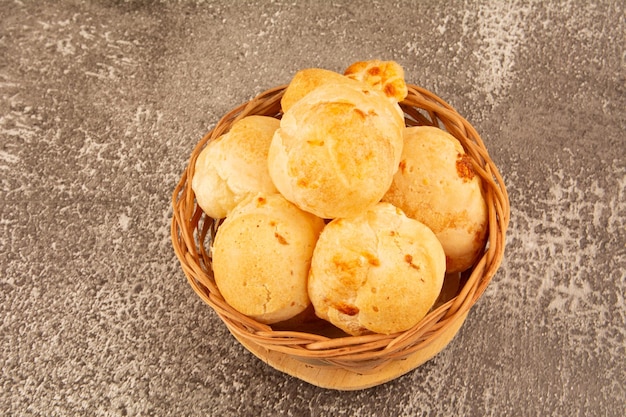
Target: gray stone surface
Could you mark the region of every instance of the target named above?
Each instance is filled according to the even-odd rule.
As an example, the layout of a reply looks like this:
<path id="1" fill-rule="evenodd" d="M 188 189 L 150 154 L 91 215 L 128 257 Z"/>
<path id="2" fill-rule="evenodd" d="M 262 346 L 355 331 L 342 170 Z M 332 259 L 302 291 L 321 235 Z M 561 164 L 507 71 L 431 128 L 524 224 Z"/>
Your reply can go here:
<path id="1" fill-rule="evenodd" d="M 0 414 L 26 416 L 168 416 L 378 416 L 465 415 L 488 416 L 626 416 L 626 303 L 626 100 L 625 9 L 622 1 L 379 1 L 73 1 L 0 0 L 0 365 Z M 505 262 L 453 343 L 432 361 L 403 377 L 363 392 L 326 391 L 285 375 L 261 363 L 234 341 L 217 317 L 189 288 L 173 252 L 169 237 L 170 195 L 196 142 L 228 110 L 268 88 L 287 82 L 297 69 L 314 66 L 340 71 L 353 61 L 372 58 L 393 59 L 405 67 L 407 81 L 435 91 L 477 127 L 502 172 L 510 192 L 512 216 Z"/>

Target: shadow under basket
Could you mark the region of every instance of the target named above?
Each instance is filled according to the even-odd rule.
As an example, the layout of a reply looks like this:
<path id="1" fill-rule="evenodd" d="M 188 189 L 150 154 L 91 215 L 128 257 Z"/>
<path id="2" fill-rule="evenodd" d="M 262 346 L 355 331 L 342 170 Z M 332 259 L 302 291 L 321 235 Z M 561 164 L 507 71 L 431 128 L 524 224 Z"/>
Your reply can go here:
<path id="1" fill-rule="evenodd" d="M 192 152 L 188 165 L 173 193 L 173 213 L 171 232 L 173 247 L 189 283 L 198 296 L 214 310 L 237 340 L 253 354 L 274 368 L 319 387 L 341 390 L 353 390 L 364 389 L 390 381 L 416 368 L 443 350 L 459 331 L 471 308 L 482 295 L 502 261 L 510 212 L 509 200 L 503 180 L 476 130 L 448 104 L 432 93 L 418 86 L 408 85 L 408 96 L 400 105 L 404 112 L 407 126 L 426 125 L 436 126 L 446 130 L 459 140 L 472 160 L 476 174 L 481 178 L 488 209 L 488 241 L 482 254 L 471 269 L 459 275 L 447 275 L 442 295 L 429 314 L 410 330 L 390 335 L 376 334 L 353 336 L 343 334 L 331 325 L 318 319 L 297 327 L 262 324 L 238 312 L 225 302 L 216 285 L 212 271 L 209 245 L 221 222 L 208 217 L 197 204 L 191 185 L 196 159 L 207 142 L 221 136 L 239 119 L 252 115 L 262 115 L 278 118 L 282 116 L 280 102 L 286 86 L 271 89 L 230 111 L 205 135 Z"/>

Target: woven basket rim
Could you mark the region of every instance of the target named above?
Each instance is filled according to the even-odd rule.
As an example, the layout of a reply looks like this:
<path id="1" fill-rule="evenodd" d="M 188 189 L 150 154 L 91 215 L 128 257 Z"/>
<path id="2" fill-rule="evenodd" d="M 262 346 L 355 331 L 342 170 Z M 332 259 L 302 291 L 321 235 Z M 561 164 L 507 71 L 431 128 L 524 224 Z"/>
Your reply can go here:
<path id="1" fill-rule="evenodd" d="M 210 131 L 206 133 L 193 149 L 182 175 L 172 194 L 173 213 L 171 227 L 172 245 L 188 282 L 198 296 L 215 311 L 233 335 L 272 351 L 279 352 L 298 358 L 318 360 L 328 366 L 359 372 L 372 371 L 391 361 L 404 358 L 434 341 L 451 323 L 467 313 L 482 295 L 501 264 L 504 254 L 506 233 L 510 216 L 509 200 L 504 181 L 478 133 L 471 124 L 450 105 L 430 91 L 408 83 L 408 96 L 399 104 L 404 112 L 407 126 L 422 125 L 434 125 L 446 130 L 460 141 L 472 161 L 476 174 L 482 179 L 488 210 L 489 229 L 487 243 L 483 254 L 472 268 L 464 274 L 464 283 L 456 296 L 433 310 L 419 323 L 409 330 L 389 335 L 376 334 L 330 338 L 316 333 L 294 330 L 276 330 L 236 311 L 223 299 L 213 279 L 209 252 L 203 242 L 218 229 L 220 222 L 206 216 L 196 203 L 190 180 L 193 176 L 196 158 L 208 142 L 222 135 L 237 121 L 249 115 L 264 115 L 278 118 L 282 116 L 280 104 L 286 85 L 281 85 L 267 90 L 225 114 Z"/>

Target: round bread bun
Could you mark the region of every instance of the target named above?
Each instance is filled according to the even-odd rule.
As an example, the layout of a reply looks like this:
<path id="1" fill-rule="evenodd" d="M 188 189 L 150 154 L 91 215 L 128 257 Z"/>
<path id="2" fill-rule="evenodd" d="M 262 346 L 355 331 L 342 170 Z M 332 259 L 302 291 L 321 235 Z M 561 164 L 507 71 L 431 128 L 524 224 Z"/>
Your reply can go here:
<path id="1" fill-rule="evenodd" d="M 240 202 L 247 197 L 259 193 L 278 193 L 270 177 L 267 166 L 267 157 L 270 144 L 274 133 L 279 126 L 279 120 L 271 117 L 254 115 L 243 118 L 235 123 L 228 132 L 207 144 L 196 160 L 195 169 L 191 184 L 198 204 L 208 216 L 217 219 L 224 218 Z"/>
<path id="2" fill-rule="evenodd" d="M 212 263 L 216 285 L 227 303 L 238 311 L 263 323 L 270 324 L 287 320 L 305 311 L 310 304 L 307 288 L 307 279 L 312 253 L 318 237 L 324 225 L 323 220 L 301 210 L 278 194 L 259 194 L 245 200 L 233 210 L 218 229 L 212 248 Z"/>
<path id="3" fill-rule="evenodd" d="M 401 163 L 392 184 L 382 200 L 393 204 L 401 209 L 409 216 L 425 224 L 436 234 L 446 253 L 448 273 L 460 272 L 470 268 L 484 248 L 487 234 L 488 216 L 480 179 L 475 173 L 470 159 L 457 139 L 444 130 L 429 126 L 407 127 L 404 136 L 405 140 Z"/>
<path id="4" fill-rule="evenodd" d="M 296 102 L 283 116 L 271 143 L 268 158 L 270 176 L 281 194 L 301 208 L 323 218 L 347 217 L 358 213 L 380 201 L 391 183 L 400 159 L 403 143 L 404 120 L 399 106 L 364 84 L 355 81 L 349 83 L 323 84 Z"/>
<path id="5" fill-rule="evenodd" d="M 394 61 L 369 60 L 356 62 L 352 64 L 345 70 L 344 75 L 352 79 L 364 82 L 367 84 L 380 91 L 393 101 L 399 102 L 405 99 L 408 93 L 408 89 L 405 81 L 403 67 Z"/>
<path id="6" fill-rule="evenodd" d="M 321 233 L 313 254 L 308 286 L 309 295 L 317 315 L 351 335 L 359 335 L 373 332 L 387 334 L 404 331 L 416 325 L 429 311 L 439 296 L 443 284 L 445 272 L 445 256 L 441 245 L 431 230 L 421 223 L 408 217 L 399 209 L 388 203 L 380 203 L 354 217 L 332 220 Z"/>
<path id="7" fill-rule="evenodd" d="M 352 80 L 339 73 L 329 70 L 317 68 L 309 68 L 298 71 L 294 76 L 285 90 L 281 99 L 281 109 L 286 112 L 299 100 L 318 87 L 324 84 L 350 83 Z"/>

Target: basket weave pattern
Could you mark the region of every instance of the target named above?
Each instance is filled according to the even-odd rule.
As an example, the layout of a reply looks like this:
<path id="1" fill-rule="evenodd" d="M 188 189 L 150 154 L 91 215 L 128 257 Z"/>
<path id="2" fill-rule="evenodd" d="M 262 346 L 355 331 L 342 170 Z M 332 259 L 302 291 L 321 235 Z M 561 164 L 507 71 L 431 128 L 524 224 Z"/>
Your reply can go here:
<path id="1" fill-rule="evenodd" d="M 173 247 L 189 283 L 198 296 L 212 308 L 237 338 L 318 366 L 329 366 L 359 373 L 375 372 L 389 362 L 405 358 L 432 343 L 472 307 L 483 293 L 500 265 L 504 254 L 505 234 L 508 226 L 510 206 L 504 182 L 475 129 L 449 105 L 432 93 L 418 86 L 408 85 L 408 96 L 400 105 L 404 112 L 407 126 L 431 125 L 443 128 L 459 140 L 472 160 L 476 174 L 482 179 L 489 216 L 488 242 L 484 252 L 473 268 L 466 273 L 456 296 L 433 310 L 419 323 L 407 331 L 389 335 L 377 334 L 331 338 L 320 334 L 295 330 L 277 330 L 239 313 L 226 303 L 216 286 L 212 271 L 209 245 L 219 226 L 219 222 L 207 216 L 196 203 L 191 185 L 196 159 L 207 142 L 225 134 L 237 120 L 250 115 L 260 115 L 281 118 L 280 100 L 286 87 L 282 86 L 265 91 L 250 101 L 237 107 L 222 117 L 211 131 L 202 138 L 193 151 L 187 166 L 173 193 L 173 215 L 171 229 Z"/>

